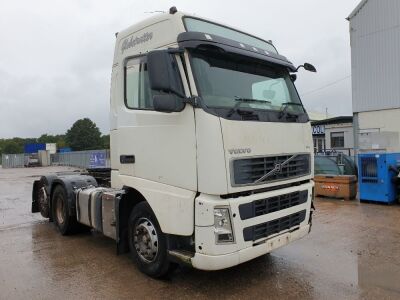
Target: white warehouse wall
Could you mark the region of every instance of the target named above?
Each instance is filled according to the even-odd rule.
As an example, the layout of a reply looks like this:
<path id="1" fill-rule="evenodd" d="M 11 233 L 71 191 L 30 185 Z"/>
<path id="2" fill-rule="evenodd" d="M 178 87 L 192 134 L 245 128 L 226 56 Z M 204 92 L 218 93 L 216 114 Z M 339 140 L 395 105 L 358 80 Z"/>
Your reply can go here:
<path id="1" fill-rule="evenodd" d="M 352 100 L 354 119 L 354 134 L 356 152 L 400 152 L 400 28 L 400 0 L 363 0 L 349 17 L 352 67 Z"/>
<path id="2" fill-rule="evenodd" d="M 357 119 L 358 125 L 357 136 L 360 152 L 371 151 L 371 150 L 375 151 L 400 152 L 400 109 L 389 109 L 387 110 L 383 110 L 367 112 L 361 112 L 355 115 L 355 119 Z"/>
<path id="3" fill-rule="evenodd" d="M 359 112 L 395 108 L 400 108 L 400 0 L 368 0 L 363 1 L 364 5 L 356 11 L 349 17 L 350 25 L 351 58 L 352 62 L 352 90 L 353 112 Z"/>

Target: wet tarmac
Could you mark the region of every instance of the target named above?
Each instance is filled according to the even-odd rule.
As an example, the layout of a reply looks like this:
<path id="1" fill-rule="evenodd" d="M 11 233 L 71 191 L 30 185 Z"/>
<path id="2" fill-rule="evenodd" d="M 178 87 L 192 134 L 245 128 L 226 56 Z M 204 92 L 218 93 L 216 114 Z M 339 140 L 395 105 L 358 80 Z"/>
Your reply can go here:
<path id="1" fill-rule="evenodd" d="M 309 236 L 257 259 L 230 269 L 214 272 L 206 272 L 190 269 L 179 269 L 167 280 L 154 280 L 139 272 L 128 255 L 117 256 L 114 242 L 98 234 L 88 233 L 67 237 L 59 236 L 54 226 L 37 215 L 30 215 L 30 204 L 31 184 L 36 175 L 53 171 L 54 168 L 19 169 L 5 170 L 0 168 L 0 299 L 96 298 L 105 299 L 203 299 L 207 298 L 238 299 L 400 299 L 400 206 L 387 206 L 321 199 L 317 200 L 313 229 Z"/>

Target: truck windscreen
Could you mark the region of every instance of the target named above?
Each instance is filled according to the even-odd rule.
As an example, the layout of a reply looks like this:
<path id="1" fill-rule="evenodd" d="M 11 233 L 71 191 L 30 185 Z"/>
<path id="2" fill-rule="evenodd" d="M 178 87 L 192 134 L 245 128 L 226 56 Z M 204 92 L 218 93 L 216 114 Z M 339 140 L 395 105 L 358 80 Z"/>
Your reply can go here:
<path id="1" fill-rule="evenodd" d="M 185 17 L 184 22 L 187 32 L 199 32 L 211 34 L 226 38 L 235 41 L 253 46 L 276 54 L 278 53 L 275 47 L 271 44 L 258 38 L 224 26 L 203 20 L 189 17 Z"/>
<path id="2" fill-rule="evenodd" d="M 191 52 L 191 62 L 199 92 L 204 105 L 208 108 L 225 109 L 226 113 L 232 115 L 232 109 L 244 109 L 255 113 L 264 111 L 286 113 L 294 115 L 306 114 L 297 92 L 291 79 L 288 70 L 284 67 L 264 62 L 254 60 L 243 56 L 233 55 L 229 55 L 215 51 L 209 51 L 195 50 Z"/>

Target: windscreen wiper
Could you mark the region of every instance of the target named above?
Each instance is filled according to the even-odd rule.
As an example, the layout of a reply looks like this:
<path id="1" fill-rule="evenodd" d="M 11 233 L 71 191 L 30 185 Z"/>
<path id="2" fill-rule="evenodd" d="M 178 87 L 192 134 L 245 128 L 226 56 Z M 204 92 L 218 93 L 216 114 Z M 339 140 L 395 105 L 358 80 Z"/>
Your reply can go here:
<path id="1" fill-rule="evenodd" d="M 304 111 L 304 107 L 301 103 L 287 102 L 286 103 L 282 103 L 282 106 L 280 107 L 284 107 L 281 111 L 279 117 L 277 118 L 282 119 L 285 115 L 288 118 L 295 118 L 297 120 L 299 116 L 298 114 L 294 114 L 287 112 L 288 107 L 291 106 L 301 106 L 303 109 Z"/>
<path id="2" fill-rule="evenodd" d="M 271 104 L 271 101 L 265 100 L 256 99 L 248 98 L 244 98 L 236 96 L 235 97 L 235 101 L 242 102 L 259 103 L 266 103 Z"/>
<path id="3" fill-rule="evenodd" d="M 230 117 L 234 112 L 238 112 L 239 111 L 238 108 L 239 107 L 241 103 L 266 103 L 271 104 L 271 101 L 265 100 L 254 99 L 250 98 L 246 98 L 235 96 L 234 100 L 237 101 L 237 102 L 232 109 L 228 112 L 227 117 Z M 249 111 L 246 111 L 247 114 L 251 114 L 254 112 Z"/>

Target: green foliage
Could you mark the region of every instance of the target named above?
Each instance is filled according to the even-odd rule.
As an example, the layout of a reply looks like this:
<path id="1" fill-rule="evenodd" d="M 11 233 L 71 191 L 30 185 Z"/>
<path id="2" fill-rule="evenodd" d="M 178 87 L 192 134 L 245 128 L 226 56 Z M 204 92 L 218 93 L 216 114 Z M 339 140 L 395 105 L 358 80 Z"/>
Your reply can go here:
<path id="1" fill-rule="evenodd" d="M 96 124 L 87 118 L 77 120 L 67 132 L 65 137 L 68 145 L 70 147 L 75 151 L 100 149 L 103 148 L 103 143 L 100 131 Z"/>
<path id="2" fill-rule="evenodd" d="M 15 154 L 19 153 L 23 153 L 24 148 L 24 144 L 33 140 L 35 139 L 11 138 L 13 139 L 0 139 L 0 154 L 2 153 Z"/>
<path id="3" fill-rule="evenodd" d="M 57 144 L 57 148 L 60 148 L 67 147 L 67 144 L 65 138 L 65 134 L 60 135 L 56 135 L 42 134 L 37 140 L 38 143 L 55 143 Z"/>
<path id="4" fill-rule="evenodd" d="M 12 140 L 10 141 L 9 141 L 4 144 L 3 151 L 6 153 L 14 154 L 23 152 L 23 145 L 21 148 L 21 145 L 16 141 Z"/>
<path id="5" fill-rule="evenodd" d="M 24 147 L 25 143 L 34 142 L 35 142 L 35 139 L 11 138 L 13 139 L 0 139 L 0 166 L 1 164 L 2 154 L 14 154 L 23 153 L 24 151 Z"/>
<path id="6" fill-rule="evenodd" d="M 102 135 L 101 139 L 102 139 L 103 150 L 104 149 L 110 149 L 110 136 L 109 134 L 107 135 Z"/>

